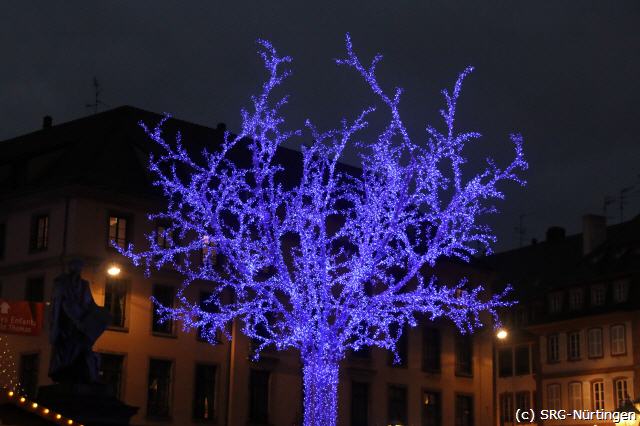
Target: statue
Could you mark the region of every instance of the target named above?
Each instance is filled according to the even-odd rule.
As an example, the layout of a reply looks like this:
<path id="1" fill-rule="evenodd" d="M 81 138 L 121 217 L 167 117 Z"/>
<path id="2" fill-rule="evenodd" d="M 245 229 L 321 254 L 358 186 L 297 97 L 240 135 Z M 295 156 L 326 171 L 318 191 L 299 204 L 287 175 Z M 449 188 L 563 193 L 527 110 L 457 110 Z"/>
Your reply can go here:
<path id="1" fill-rule="evenodd" d="M 75 259 L 69 263 L 68 272 L 62 274 L 55 278 L 54 282 L 50 329 L 50 341 L 52 348 L 49 370 L 49 376 L 54 382 L 73 384 L 90 384 L 99 383 L 99 355 L 93 352 L 92 348 L 95 342 L 104 331 L 110 322 L 110 314 L 103 308 L 98 306 L 93 299 L 88 281 L 81 278 L 83 264 L 81 260 Z"/>

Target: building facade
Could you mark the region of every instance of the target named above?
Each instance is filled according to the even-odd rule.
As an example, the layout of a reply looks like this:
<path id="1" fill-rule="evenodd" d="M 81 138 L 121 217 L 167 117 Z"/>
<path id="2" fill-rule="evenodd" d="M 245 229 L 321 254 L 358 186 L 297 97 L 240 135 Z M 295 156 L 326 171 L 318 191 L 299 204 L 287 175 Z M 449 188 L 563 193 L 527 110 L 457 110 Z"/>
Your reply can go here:
<path id="1" fill-rule="evenodd" d="M 583 219 L 583 233 L 567 237 L 561 228 L 550 228 L 546 241 L 494 256 L 492 262 L 498 272 L 499 281 L 514 283 L 521 305 L 505 316 L 513 337 L 504 341 L 497 349 L 496 362 L 497 424 L 507 424 L 515 422 L 515 409 L 536 407 L 540 410 L 564 410 L 572 415 L 562 418 L 538 417 L 537 423 L 553 425 L 612 424 L 611 413 L 640 397 L 640 227 L 640 215 L 625 223 L 607 227 L 603 216 L 586 215 Z M 525 347 L 530 347 L 531 371 L 517 365 L 524 366 Z M 534 395 L 527 406 L 523 400 L 523 391 Z M 596 411 L 605 411 L 604 418 L 593 417 Z M 515 358 L 509 359 L 510 352 Z"/>
<path id="2" fill-rule="evenodd" d="M 145 166 L 153 146 L 137 123 L 142 120 L 153 125 L 161 116 L 130 107 L 121 107 L 72 122 L 50 127 L 51 120 L 39 131 L 0 143 L 0 300 L 24 300 L 45 304 L 44 327 L 38 336 L 6 335 L 17 363 L 17 376 L 26 394 L 37 399 L 37 387 L 51 382 L 48 377 L 49 356 L 48 315 L 54 278 L 66 270 L 68 261 L 78 258 L 84 260 L 83 278 L 89 281 L 95 302 L 109 310 L 114 321 L 93 347 L 101 356 L 101 377 L 123 401 L 140 409 L 131 422 L 136 425 L 192 425 L 206 423 L 222 425 L 266 425 L 287 426 L 301 424 L 302 412 L 301 365 L 297 352 L 265 352 L 257 362 L 252 359 L 252 343 L 239 332 L 240 324 L 232 324 L 230 342 L 221 335 L 219 345 L 212 346 L 202 339 L 198 330 L 182 330 L 181 324 L 170 322 L 159 323 L 150 300 L 152 296 L 166 305 L 174 304 L 181 280 L 175 272 L 165 268 L 147 277 L 111 246 L 111 240 L 122 247 L 132 243 L 139 247 L 146 245 L 145 236 L 163 225 L 149 221 L 147 215 L 162 208 L 162 198 L 152 186 Z M 460 335 L 449 323 L 424 323 L 406 332 L 400 343 L 401 364 L 394 366 L 387 351 L 372 349 L 352 354 L 342 363 L 339 393 L 339 425 L 395 425 L 464 426 L 493 424 L 494 404 L 493 393 L 492 332 L 481 332 L 475 335 Z M 172 119 L 165 127 L 168 134 L 180 128 L 185 140 L 219 143 L 223 128 L 212 129 Z M 185 294 L 192 301 L 204 300 L 208 295 L 206 282 L 191 286 Z M 478 273 L 467 266 L 455 265 L 445 273 L 451 276 Z"/>

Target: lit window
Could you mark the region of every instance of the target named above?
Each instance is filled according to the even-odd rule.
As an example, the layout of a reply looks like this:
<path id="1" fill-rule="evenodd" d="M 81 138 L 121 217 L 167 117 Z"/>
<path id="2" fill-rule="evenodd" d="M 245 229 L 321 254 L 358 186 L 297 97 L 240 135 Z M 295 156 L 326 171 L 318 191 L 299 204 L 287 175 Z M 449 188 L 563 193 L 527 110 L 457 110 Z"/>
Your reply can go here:
<path id="1" fill-rule="evenodd" d="M 193 410 L 193 418 L 198 420 L 211 421 L 215 420 L 215 393 L 216 371 L 216 366 L 205 364 L 196 364 L 195 368 Z"/>
<path id="2" fill-rule="evenodd" d="M 606 287 L 601 284 L 591 286 L 591 304 L 594 306 L 601 306 L 605 304 L 606 294 Z"/>
<path id="3" fill-rule="evenodd" d="M 570 408 L 572 410 L 583 410 L 582 393 L 582 383 L 578 382 L 570 382 L 568 388 L 568 392 Z"/>
<path id="4" fill-rule="evenodd" d="M 211 240 L 209 236 L 205 235 L 202 239 L 201 260 L 203 266 L 215 265 L 217 260 L 217 255 L 216 251 L 214 247 L 215 245 L 213 241 Z"/>
<path id="5" fill-rule="evenodd" d="M 549 362 L 556 362 L 560 360 L 559 337 L 556 333 L 547 337 L 547 358 Z"/>
<path id="6" fill-rule="evenodd" d="M 603 355 L 602 328 L 593 328 L 588 330 L 588 357 L 593 358 L 602 357 Z"/>
<path id="7" fill-rule="evenodd" d="M 592 399 L 593 407 L 592 407 L 594 411 L 600 410 L 604 410 L 604 381 L 596 381 L 592 383 L 592 392 L 593 396 Z"/>
<path id="8" fill-rule="evenodd" d="M 557 313 L 561 312 L 562 308 L 562 293 L 558 292 L 550 295 L 549 296 L 549 312 L 552 313 Z"/>
<path id="9" fill-rule="evenodd" d="M 615 407 L 618 408 L 622 407 L 630 398 L 628 392 L 628 383 L 627 379 L 623 378 L 622 379 L 618 379 L 614 381 L 615 396 L 615 400 L 616 404 Z"/>
<path id="10" fill-rule="evenodd" d="M 620 280 L 613 283 L 613 299 L 615 303 L 622 303 L 628 301 L 628 281 L 624 280 Z"/>
<path id="11" fill-rule="evenodd" d="M 621 355 L 626 353 L 626 346 L 625 325 L 615 325 L 610 328 L 611 340 L 611 355 Z"/>
<path id="12" fill-rule="evenodd" d="M 127 229 L 128 223 L 127 218 L 120 216 L 115 216 L 113 215 L 109 217 L 109 246 L 111 246 L 112 242 L 120 248 L 125 249 L 128 243 Z"/>
<path id="13" fill-rule="evenodd" d="M 547 409 L 554 410 L 561 410 L 561 389 L 560 384 L 551 384 L 547 386 Z"/>
<path id="14" fill-rule="evenodd" d="M 425 391 L 423 393 L 423 426 L 440 426 L 442 422 L 442 416 L 441 395 L 439 392 Z"/>
<path id="15" fill-rule="evenodd" d="M 573 360 L 580 359 L 581 355 L 580 338 L 580 332 L 572 332 L 568 334 L 568 359 Z"/>
<path id="16" fill-rule="evenodd" d="M 583 291 L 580 287 L 576 289 L 572 289 L 569 293 L 569 308 L 572 310 L 578 310 L 582 309 L 583 305 Z"/>

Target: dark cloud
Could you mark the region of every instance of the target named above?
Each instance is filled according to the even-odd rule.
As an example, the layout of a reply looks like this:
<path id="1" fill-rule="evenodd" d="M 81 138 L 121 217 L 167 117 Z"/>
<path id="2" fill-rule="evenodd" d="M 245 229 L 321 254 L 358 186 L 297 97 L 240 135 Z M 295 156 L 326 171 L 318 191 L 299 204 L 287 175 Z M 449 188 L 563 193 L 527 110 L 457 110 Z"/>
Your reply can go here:
<path id="1" fill-rule="evenodd" d="M 637 181 L 640 173 L 639 114 L 640 76 L 640 3 L 635 1 L 435 1 L 302 2 L 292 0 L 273 2 L 256 1 L 182 2 L 105 2 L 101 6 L 82 2 L 18 2 L 4 6 L 0 24 L 0 49 L 4 57 L 0 69 L 0 140 L 36 129 L 45 113 L 53 115 L 56 123 L 89 114 L 85 105 L 92 100 L 91 78 L 96 75 L 103 85 L 103 101 L 112 106 L 128 104 L 155 111 L 167 111 L 188 120 L 211 125 L 224 120 L 232 130 L 238 126 L 238 110 L 259 83 L 262 73 L 253 51 L 256 37 L 270 38 L 281 51 L 295 56 L 295 74 L 287 87 L 293 95 L 289 117 L 298 124 L 308 115 L 327 126 L 373 100 L 353 75 L 330 62 L 342 52 L 343 33 L 350 31 L 362 55 L 385 53 L 379 76 L 386 85 L 401 85 L 408 91 L 404 99 L 404 116 L 418 138 L 422 136 L 425 123 L 438 121 L 439 89 L 451 84 L 466 65 L 473 64 L 478 70 L 468 79 L 460 108 L 459 123 L 466 128 L 482 130 L 487 137 L 470 151 L 475 157 L 490 154 L 505 162 L 508 158 L 507 134 L 517 129 L 524 134 L 531 167 L 527 189 L 509 187 L 502 215 L 493 219 L 501 242 L 498 248 L 512 247 L 517 241 L 513 230 L 520 214 L 526 214 L 527 239 L 542 236 L 547 225 L 558 224 L 578 232 L 580 215 L 587 212 L 601 212 L 603 197 Z M 627 218 L 640 212 L 640 195 L 628 203 Z"/>

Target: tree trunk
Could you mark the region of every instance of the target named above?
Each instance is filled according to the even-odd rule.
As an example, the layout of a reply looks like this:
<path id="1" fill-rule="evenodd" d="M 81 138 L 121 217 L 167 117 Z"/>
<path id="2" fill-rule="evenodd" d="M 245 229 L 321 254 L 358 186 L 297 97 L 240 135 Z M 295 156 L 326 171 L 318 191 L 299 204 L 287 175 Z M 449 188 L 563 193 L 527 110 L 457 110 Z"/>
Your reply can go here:
<path id="1" fill-rule="evenodd" d="M 322 353 L 310 353 L 303 356 L 304 415 L 304 426 L 336 426 L 337 422 L 337 398 L 339 365 L 338 361 L 329 355 Z"/>

